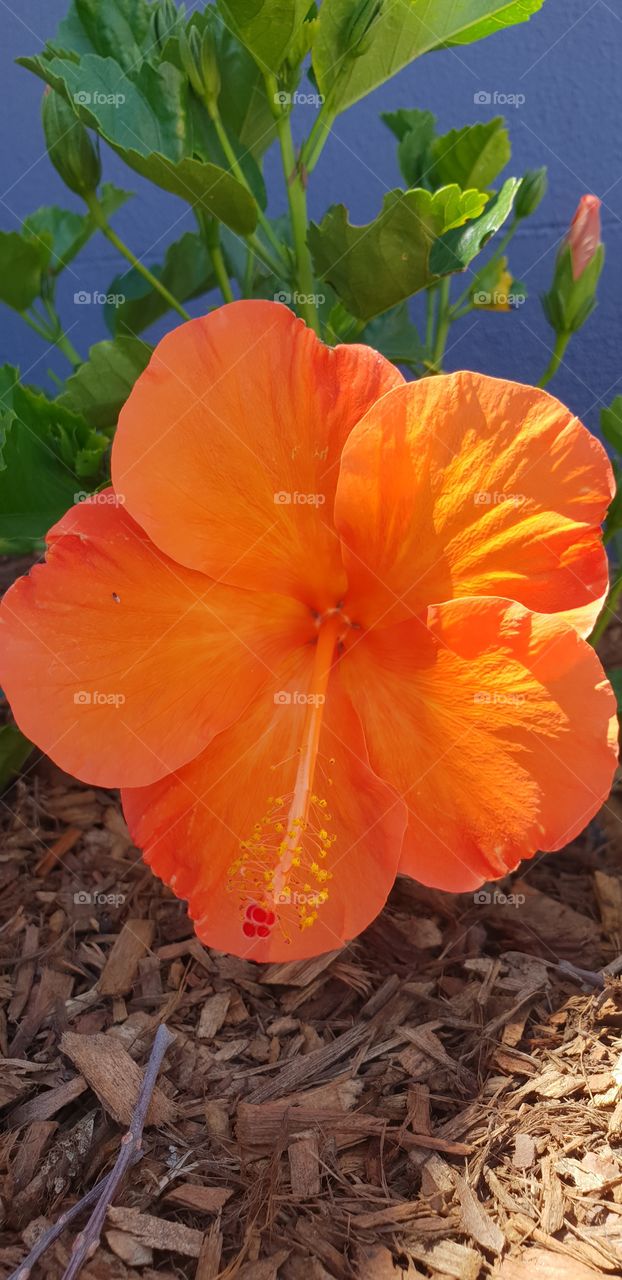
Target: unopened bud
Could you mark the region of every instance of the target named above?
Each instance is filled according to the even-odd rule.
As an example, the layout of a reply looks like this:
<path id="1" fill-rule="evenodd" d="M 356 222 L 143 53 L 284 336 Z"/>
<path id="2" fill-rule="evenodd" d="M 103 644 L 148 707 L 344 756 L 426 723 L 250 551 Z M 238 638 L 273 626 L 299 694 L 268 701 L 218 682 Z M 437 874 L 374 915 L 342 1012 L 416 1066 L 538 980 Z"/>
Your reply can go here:
<path id="1" fill-rule="evenodd" d="M 518 189 L 514 207 L 514 212 L 517 219 L 525 218 L 532 215 L 538 207 L 546 193 L 548 182 L 546 165 L 540 169 L 528 171 L 524 176 Z"/>
<path id="2" fill-rule="evenodd" d="M 593 260 L 601 243 L 600 198 L 587 193 L 581 198 L 565 241 L 570 250 L 573 278 L 576 282 Z"/>
<path id="3" fill-rule="evenodd" d="M 62 95 L 48 87 L 45 91 L 42 102 L 42 121 L 47 149 L 51 160 L 67 187 L 82 197 L 95 193 L 101 177 L 101 164 L 98 150 L 93 144 L 86 128 L 78 118 L 73 108 Z"/>

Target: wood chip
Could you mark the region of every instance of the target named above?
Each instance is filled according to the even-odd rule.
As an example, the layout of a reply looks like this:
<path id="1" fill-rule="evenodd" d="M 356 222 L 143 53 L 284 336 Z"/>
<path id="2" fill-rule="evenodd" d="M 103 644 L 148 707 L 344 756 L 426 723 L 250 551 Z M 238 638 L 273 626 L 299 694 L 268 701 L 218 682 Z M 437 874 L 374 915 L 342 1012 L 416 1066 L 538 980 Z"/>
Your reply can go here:
<path id="1" fill-rule="evenodd" d="M 225 1021 L 231 998 L 229 993 L 217 993 L 206 1000 L 201 1010 L 197 1034 L 200 1039 L 210 1040 L 215 1037 Z"/>
<path id="2" fill-rule="evenodd" d="M 292 1195 L 297 1199 L 307 1199 L 319 1195 L 321 1188 L 318 1143 L 315 1135 L 310 1135 L 290 1144 L 288 1151 Z"/>
<path id="3" fill-rule="evenodd" d="M 143 1073 L 127 1052 L 119 1040 L 113 1036 L 101 1034 L 88 1036 L 65 1032 L 61 1040 L 61 1050 L 70 1058 L 111 1116 L 122 1125 L 129 1126 L 139 1093 Z M 160 1127 L 173 1122 L 176 1114 L 175 1106 L 156 1085 L 149 1108 L 146 1124 Z"/>
<path id="4" fill-rule="evenodd" d="M 108 1211 L 108 1221 L 116 1228 L 131 1235 L 150 1248 L 161 1251 L 169 1251 L 196 1258 L 200 1256 L 204 1233 L 179 1223 L 169 1221 L 131 1208 L 111 1207 Z"/>
<path id="5" fill-rule="evenodd" d="M 98 983 L 98 988 L 101 995 L 120 996 L 127 994 L 131 991 L 137 975 L 139 962 L 152 945 L 155 929 L 153 921 L 145 919 L 131 919 L 125 923 L 113 946 Z"/>
<path id="6" fill-rule="evenodd" d="M 233 1194 L 232 1190 L 219 1187 L 211 1187 L 195 1184 L 186 1183 L 178 1184 L 165 1194 L 164 1202 L 191 1210 L 198 1213 L 215 1214 L 219 1212 L 227 1201 Z"/>
<path id="7" fill-rule="evenodd" d="M 453 1176 L 456 1193 L 462 1210 L 464 1229 L 480 1246 L 497 1254 L 501 1252 L 505 1245 L 505 1237 L 500 1227 L 487 1213 L 463 1177 L 454 1171 Z"/>
<path id="8" fill-rule="evenodd" d="M 513 1166 L 518 1169 L 528 1169 L 533 1165 L 535 1157 L 535 1144 L 532 1136 L 527 1133 L 518 1133 L 515 1139 L 512 1161 Z"/>

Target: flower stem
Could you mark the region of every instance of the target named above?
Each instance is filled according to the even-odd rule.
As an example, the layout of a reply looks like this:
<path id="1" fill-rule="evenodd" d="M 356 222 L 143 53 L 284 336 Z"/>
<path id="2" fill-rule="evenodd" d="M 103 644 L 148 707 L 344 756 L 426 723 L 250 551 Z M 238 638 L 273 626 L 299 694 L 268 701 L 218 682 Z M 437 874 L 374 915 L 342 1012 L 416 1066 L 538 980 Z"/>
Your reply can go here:
<path id="1" fill-rule="evenodd" d="M 51 318 L 55 322 L 54 327 L 46 325 L 43 318 L 38 318 L 23 311 L 19 313 L 21 317 L 39 336 L 52 345 L 57 347 L 66 357 L 71 365 L 76 369 L 82 362 L 82 358 L 68 338 L 62 331 L 60 320 L 55 312 L 50 312 Z"/>
<path id="2" fill-rule="evenodd" d="M 301 165 L 307 173 L 311 173 L 315 167 L 332 128 L 337 113 L 331 106 L 328 99 L 326 99 L 317 115 L 311 130 L 301 149 L 300 157 Z"/>
<path id="3" fill-rule="evenodd" d="M 444 277 L 438 287 L 438 302 L 435 337 L 432 354 L 432 362 L 437 373 L 442 371 L 442 363 L 451 322 L 450 295 L 451 282 L 449 277 Z"/>
<path id="4" fill-rule="evenodd" d="M 571 333 L 559 333 L 556 338 L 555 347 L 548 365 L 538 384 L 540 388 L 546 387 L 558 370 L 561 364 L 571 337 Z"/>
<path id="5" fill-rule="evenodd" d="M 595 647 L 602 637 L 610 623 L 616 615 L 615 611 L 619 599 L 622 594 L 622 569 L 619 569 L 610 588 L 601 612 L 589 639 L 591 644 Z"/>
<path id="6" fill-rule="evenodd" d="M 229 163 L 231 171 L 236 178 L 255 199 L 254 195 L 226 132 L 216 101 L 209 99 L 206 103 L 207 110 L 214 125 L 216 133 L 226 158 Z M 282 255 L 282 246 L 268 219 L 259 205 L 257 204 L 258 221 L 266 237 L 272 246 L 281 264 L 278 274 L 287 274 L 287 268 Z"/>
<path id="7" fill-rule="evenodd" d="M 289 269 L 285 272 L 280 264 L 271 254 L 258 238 L 256 234 L 252 234 L 246 237 L 246 242 L 249 248 L 261 262 L 262 261 L 269 271 L 279 279 L 283 278 L 284 274 L 288 278 L 290 273 Z"/>
<path id="8" fill-rule="evenodd" d="M 77 351 L 65 333 L 61 331 L 56 339 L 54 339 L 54 345 L 63 353 L 74 368 L 79 367 L 83 362 L 82 358 Z"/>
<path id="9" fill-rule="evenodd" d="M 299 308 L 308 325 L 319 335 L 320 325 L 316 304 L 313 300 L 314 284 L 311 258 L 307 242 L 307 214 L 306 193 L 300 168 L 296 161 L 290 123 L 289 114 L 278 101 L 278 88 L 276 78 L 269 74 L 265 77 L 269 100 L 273 102 L 288 197 L 297 269 L 297 284 L 303 297 L 299 304 Z"/>
<path id="10" fill-rule="evenodd" d="M 178 301 L 162 283 L 134 254 L 109 224 L 104 211 L 95 193 L 85 197 L 87 205 L 95 223 L 110 242 L 143 277 L 164 299 L 185 321 L 191 318 L 189 314 Z"/>
<path id="11" fill-rule="evenodd" d="M 199 217 L 198 221 L 212 264 L 223 299 L 225 303 L 233 302 L 234 298 L 228 273 L 221 248 L 219 223 L 215 219 Z"/>

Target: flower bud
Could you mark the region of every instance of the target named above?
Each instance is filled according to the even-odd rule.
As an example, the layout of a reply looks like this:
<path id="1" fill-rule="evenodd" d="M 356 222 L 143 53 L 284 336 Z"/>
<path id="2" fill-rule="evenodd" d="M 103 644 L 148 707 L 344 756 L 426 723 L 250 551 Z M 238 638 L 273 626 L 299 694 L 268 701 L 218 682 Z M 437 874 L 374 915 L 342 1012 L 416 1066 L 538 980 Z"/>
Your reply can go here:
<path id="1" fill-rule="evenodd" d="M 207 23 L 202 32 L 197 24 L 191 24 L 188 28 L 179 30 L 179 49 L 182 65 L 197 96 L 208 104 L 217 102 L 221 87 L 221 80 L 214 40 Z"/>
<path id="2" fill-rule="evenodd" d="M 565 242 L 570 250 L 573 279 L 577 281 L 593 260 L 601 243 L 600 198 L 587 193 L 581 198 Z"/>
<path id="3" fill-rule="evenodd" d="M 523 177 L 516 196 L 514 207 L 514 212 L 517 219 L 525 218 L 533 214 L 541 202 L 547 190 L 548 182 L 546 165 L 540 169 L 528 171 Z"/>
<path id="4" fill-rule="evenodd" d="M 577 332 L 589 317 L 596 305 L 597 286 L 604 263 L 605 252 L 600 236 L 600 199 L 591 195 L 585 195 L 581 200 L 568 232 L 562 243 L 557 257 L 552 288 L 542 299 L 546 317 L 557 334 L 571 334 Z"/>
<path id="5" fill-rule="evenodd" d="M 87 130 L 75 113 L 73 108 L 62 95 L 48 87 L 44 93 L 42 103 L 42 120 L 46 144 L 50 159 L 68 188 L 82 197 L 95 193 L 101 177 L 101 165 L 98 148 L 94 146 Z"/>

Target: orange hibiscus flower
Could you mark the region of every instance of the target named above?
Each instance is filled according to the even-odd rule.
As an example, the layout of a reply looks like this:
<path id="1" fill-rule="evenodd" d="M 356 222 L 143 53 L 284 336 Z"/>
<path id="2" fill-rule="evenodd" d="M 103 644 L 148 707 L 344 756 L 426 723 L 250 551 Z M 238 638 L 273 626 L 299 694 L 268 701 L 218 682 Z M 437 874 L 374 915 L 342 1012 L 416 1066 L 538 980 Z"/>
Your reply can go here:
<path id="1" fill-rule="evenodd" d="M 1 675 L 19 726 L 61 766 L 89 783 L 121 788 L 129 828 L 153 870 L 188 902 L 200 938 L 210 945 L 260 960 L 304 957 L 335 948 L 361 931 L 381 909 L 398 871 L 447 890 L 473 889 L 540 850 L 557 849 L 577 835 L 608 794 L 615 762 L 615 703 L 596 656 L 584 639 L 602 605 L 608 577 L 599 528 L 612 493 L 612 472 L 602 447 L 562 405 L 543 391 L 466 372 L 409 383 L 378 353 L 357 344 L 328 349 L 282 305 L 241 301 L 176 329 L 161 342 L 123 409 L 113 449 L 113 489 L 75 507 L 50 531 L 47 562 L 11 587 L 1 609 Z"/>

